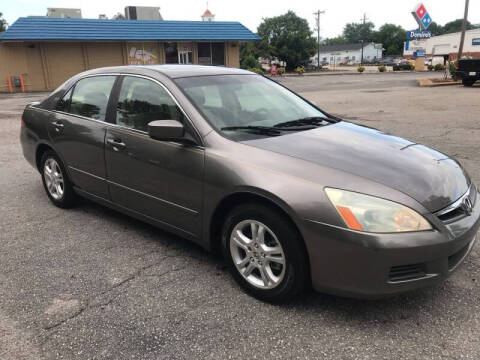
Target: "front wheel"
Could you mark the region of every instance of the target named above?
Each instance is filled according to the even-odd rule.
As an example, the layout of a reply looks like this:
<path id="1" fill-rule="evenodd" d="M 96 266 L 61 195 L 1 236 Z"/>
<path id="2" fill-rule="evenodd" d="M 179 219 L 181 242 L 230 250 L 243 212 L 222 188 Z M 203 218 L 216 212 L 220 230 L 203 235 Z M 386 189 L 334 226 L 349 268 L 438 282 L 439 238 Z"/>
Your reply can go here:
<path id="1" fill-rule="evenodd" d="M 308 285 L 308 260 L 303 242 L 298 232 L 284 214 L 262 204 L 245 204 L 234 209 L 228 216 L 223 228 L 222 235 L 223 253 L 235 280 L 246 292 L 259 299 L 272 302 L 284 302 L 298 295 Z"/>

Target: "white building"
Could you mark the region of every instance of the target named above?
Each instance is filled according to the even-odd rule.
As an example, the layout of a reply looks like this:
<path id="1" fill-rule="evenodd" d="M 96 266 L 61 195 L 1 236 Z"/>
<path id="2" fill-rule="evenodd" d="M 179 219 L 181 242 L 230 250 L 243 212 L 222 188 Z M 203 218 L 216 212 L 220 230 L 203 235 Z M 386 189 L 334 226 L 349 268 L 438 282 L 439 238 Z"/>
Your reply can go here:
<path id="1" fill-rule="evenodd" d="M 404 43 L 404 57 L 413 57 L 414 51 L 418 51 L 424 49 L 427 57 L 448 56 L 452 59 L 456 59 L 460 40 L 461 34 L 460 32 L 454 33 L 436 36 L 423 40 L 411 40 Z M 465 56 L 472 56 L 480 59 L 480 29 L 475 29 L 466 31 L 463 52 Z"/>
<path id="2" fill-rule="evenodd" d="M 125 6 L 125 18 L 132 20 L 163 20 L 160 11 L 160 7 L 140 6 Z"/>
<path id="3" fill-rule="evenodd" d="M 81 9 L 71 8 L 47 8 L 47 17 L 58 18 L 82 18 L 81 11 Z"/>
<path id="4" fill-rule="evenodd" d="M 362 44 L 357 44 L 331 45 L 324 46 L 320 48 L 320 63 L 332 65 L 353 65 L 361 63 Z M 373 63 L 382 59 L 382 44 L 377 44 L 372 42 L 364 44 L 363 55 L 363 59 L 364 63 Z M 311 59 L 311 65 L 317 65 L 317 54 Z"/>

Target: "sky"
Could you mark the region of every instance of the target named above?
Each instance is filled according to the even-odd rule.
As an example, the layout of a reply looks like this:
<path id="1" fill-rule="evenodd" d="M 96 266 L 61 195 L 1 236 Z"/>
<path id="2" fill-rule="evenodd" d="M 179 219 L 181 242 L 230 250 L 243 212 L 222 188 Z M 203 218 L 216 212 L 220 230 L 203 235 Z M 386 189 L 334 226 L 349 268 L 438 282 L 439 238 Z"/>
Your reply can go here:
<path id="1" fill-rule="evenodd" d="M 239 21 L 251 30 L 255 31 L 263 18 L 281 15 L 290 10 L 309 21 L 312 31 L 315 24 L 313 12 L 319 9 L 326 11 L 321 17 L 321 38 L 334 37 L 340 34 L 345 24 L 351 22 L 359 22 L 365 13 L 368 20 L 373 22 L 377 28 L 387 22 L 400 25 L 407 30 L 416 29 L 416 23 L 411 14 L 414 7 L 418 4 L 419 0 L 333 0 L 327 1 L 293 0 L 208 0 L 208 7 L 216 16 L 217 21 Z M 110 18 L 118 12 L 124 13 L 124 7 L 128 5 L 141 6 L 159 6 L 161 14 L 165 20 L 198 20 L 207 7 L 207 2 L 200 0 L 80 0 L 73 1 L 60 0 L 1 0 L 0 5 L 0 11 L 10 25 L 19 17 L 34 15 L 45 15 L 47 7 L 81 8 L 83 18 L 98 18 L 98 14 L 105 14 Z M 424 4 L 434 21 L 443 25 L 449 21 L 463 17 L 464 5 L 464 0 L 424 0 Z M 475 24 L 480 24 L 480 0 L 470 0 L 469 21 Z"/>

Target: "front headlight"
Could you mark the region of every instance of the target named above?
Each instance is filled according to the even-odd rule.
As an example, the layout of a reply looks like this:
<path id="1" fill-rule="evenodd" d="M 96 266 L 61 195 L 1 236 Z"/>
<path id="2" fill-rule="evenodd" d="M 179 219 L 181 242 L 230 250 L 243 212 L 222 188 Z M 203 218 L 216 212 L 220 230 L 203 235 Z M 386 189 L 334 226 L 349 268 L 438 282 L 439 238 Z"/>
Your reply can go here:
<path id="1" fill-rule="evenodd" d="M 347 226 L 351 229 L 368 232 L 379 233 L 406 232 L 431 230 L 432 228 L 428 221 L 418 213 L 411 209 L 398 203 L 371 196 L 353 192 L 331 188 L 325 188 L 326 194 L 335 207 Z"/>

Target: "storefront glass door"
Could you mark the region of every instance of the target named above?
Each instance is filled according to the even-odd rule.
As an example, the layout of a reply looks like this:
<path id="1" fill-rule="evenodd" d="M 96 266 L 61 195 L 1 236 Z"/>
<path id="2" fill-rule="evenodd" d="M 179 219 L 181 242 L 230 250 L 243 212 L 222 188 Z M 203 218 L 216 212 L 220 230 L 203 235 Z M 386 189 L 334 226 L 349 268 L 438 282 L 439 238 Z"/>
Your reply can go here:
<path id="1" fill-rule="evenodd" d="M 193 62 L 193 60 L 192 51 L 186 50 L 188 51 L 179 51 L 178 56 L 178 60 L 179 64 L 192 64 Z"/>

